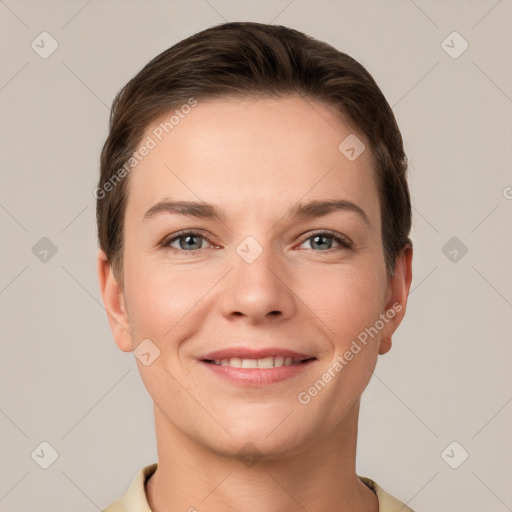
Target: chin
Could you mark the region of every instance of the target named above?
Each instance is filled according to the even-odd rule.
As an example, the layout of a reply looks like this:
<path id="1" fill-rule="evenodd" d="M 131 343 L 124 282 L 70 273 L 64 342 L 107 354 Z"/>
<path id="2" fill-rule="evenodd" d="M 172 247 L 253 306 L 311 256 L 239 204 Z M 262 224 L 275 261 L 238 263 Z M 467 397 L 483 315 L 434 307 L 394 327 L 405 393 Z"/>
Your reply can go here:
<path id="1" fill-rule="evenodd" d="M 221 437 L 204 439 L 213 451 L 226 456 L 245 460 L 258 459 L 267 460 L 282 459 L 288 455 L 296 454 L 299 449 L 304 449 L 305 445 L 309 445 L 307 426 L 303 423 L 299 425 L 293 423 L 292 419 L 301 419 L 293 413 L 288 416 L 282 413 L 278 416 L 274 415 L 263 421 L 261 417 L 256 421 L 237 422 L 236 426 L 227 429 L 231 436 L 225 435 Z M 311 444 L 314 444 L 314 434 L 310 432 Z"/>
<path id="2" fill-rule="evenodd" d="M 252 466 L 259 462 L 278 460 L 282 460 L 289 455 L 296 453 L 297 445 L 301 443 L 297 439 L 289 440 L 283 443 L 283 439 L 277 439 L 273 441 L 269 439 L 264 439 L 264 436 L 257 436 L 247 435 L 242 437 L 238 437 L 226 443 L 218 444 L 208 444 L 209 449 L 213 452 L 224 457 L 238 460 L 248 467 Z"/>

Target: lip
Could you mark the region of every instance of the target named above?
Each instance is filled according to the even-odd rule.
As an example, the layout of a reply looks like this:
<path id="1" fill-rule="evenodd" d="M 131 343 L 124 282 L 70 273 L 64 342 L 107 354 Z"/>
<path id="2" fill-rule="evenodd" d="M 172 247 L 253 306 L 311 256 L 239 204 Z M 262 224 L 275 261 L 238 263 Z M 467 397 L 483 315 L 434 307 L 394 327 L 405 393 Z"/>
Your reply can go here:
<path id="1" fill-rule="evenodd" d="M 297 376 L 304 371 L 314 363 L 317 359 L 309 359 L 301 363 L 295 365 L 270 368 L 249 368 L 236 368 L 228 366 L 217 365 L 206 361 L 201 361 L 200 364 L 217 376 L 230 382 L 240 386 L 251 387 L 260 387 L 278 383 Z"/>
<path id="2" fill-rule="evenodd" d="M 317 360 L 316 357 L 287 349 L 273 347 L 258 349 L 253 349 L 241 347 L 234 347 L 208 353 L 199 359 L 200 364 L 217 376 L 239 386 L 252 387 L 260 387 L 278 383 L 297 376 L 308 368 Z M 290 357 L 303 361 L 298 364 L 271 368 L 237 368 L 215 364 L 210 361 L 235 358 L 260 359 L 268 357 L 276 357 L 279 356 Z"/>
<path id="3" fill-rule="evenodd" d="M 253 349 L 241 347 L 234 347 L 232 348 L 220 350 L 209 353 L 199 358 L 202 361 L 209 360 L 209 361 L 234 358 L 249 359 L 260 359 L 268 357 L 276 357 L 278 356 L 291 357 L 304 360 L 314 358 L 314 356 L 296 352 L 288 349 L 273 347 L 258 349 Z"/>

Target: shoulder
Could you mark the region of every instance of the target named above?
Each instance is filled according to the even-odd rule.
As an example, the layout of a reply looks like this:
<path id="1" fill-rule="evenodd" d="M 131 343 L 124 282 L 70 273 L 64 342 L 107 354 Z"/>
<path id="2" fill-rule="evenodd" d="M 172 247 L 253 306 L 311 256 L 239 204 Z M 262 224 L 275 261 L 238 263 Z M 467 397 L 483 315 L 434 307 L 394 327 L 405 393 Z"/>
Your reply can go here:
<path id="1" fill-rule="evenodd" d="M 103 512 L 152 512 L 147 501 L 145 489 L 145 483 L 156 470 L 158 465 L 156 462 L 141 469 L 132 482 L 125 495 L 102 511 Z"/>
<path id="2" fill-rule="evenodd" d="M 383 489 L 374 481 L 366 477 L 358 476 L 359 479 L 366 485 L 376 493 L 379 503 L 379 512 L 414 512 L 411 508 L 388 493 Z"/>

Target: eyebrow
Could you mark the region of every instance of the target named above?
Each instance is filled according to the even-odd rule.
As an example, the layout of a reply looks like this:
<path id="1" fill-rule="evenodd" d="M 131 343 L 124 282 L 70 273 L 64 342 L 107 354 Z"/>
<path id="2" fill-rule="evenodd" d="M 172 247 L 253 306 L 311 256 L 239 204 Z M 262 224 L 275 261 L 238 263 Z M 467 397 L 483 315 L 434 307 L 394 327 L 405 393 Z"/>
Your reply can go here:
<path id="1" fill-rule="evenodd" d="M 322 201 L 317 200 L 304 204 L 299 202 L 291 208 L 287 215 L 289 219 L 299 218 L 300 219 L 307 219 L 320 217 L 336 211 L 346 211 L 355 213 L 371 228 L 371 224 L 369 218 L 362 208 L 350 201 L 344 200 L 328 200 Z M 216 218 L 223 220 L 223 215 L 215 206 L 207 203 L 191 201 L 177 201 L 163 200 L 151 207 L 144 215 L 143 221 L 147 221 L 163 213 L 176 214 L 204 219 L 209 219 Z"/>

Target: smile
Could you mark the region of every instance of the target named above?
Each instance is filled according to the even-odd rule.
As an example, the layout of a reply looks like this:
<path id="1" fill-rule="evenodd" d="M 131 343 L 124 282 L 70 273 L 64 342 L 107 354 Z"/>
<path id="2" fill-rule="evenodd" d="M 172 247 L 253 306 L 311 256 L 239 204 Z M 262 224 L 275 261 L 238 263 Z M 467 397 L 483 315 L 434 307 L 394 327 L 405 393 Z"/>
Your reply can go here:
<path id="1" fill-rule="evenodd" d="M 256 359 L 250 358 L 235 358 L 212 360 L 206 360 L 206 362 L 217 365 L 228 366 L 234 368 L 261 369 L 267 369 L 279 367 L 300 365 L 305 359 L 281 356 L 277 356 L 275 357 L 268 357 Z"/>
<path id="2" fill-rule="evenodd" d="M 298 376 L 318 361 L 315 357 L 309 358 L 300 358 L 278 355 L 259 358 L 239 357 L 235 357 L 216 359 L 204 359 L 200 360 L 201 365 L 215 378 L 219 378 L 223 381 L 237 386 L 257 388 L 279 383 Z"/>

